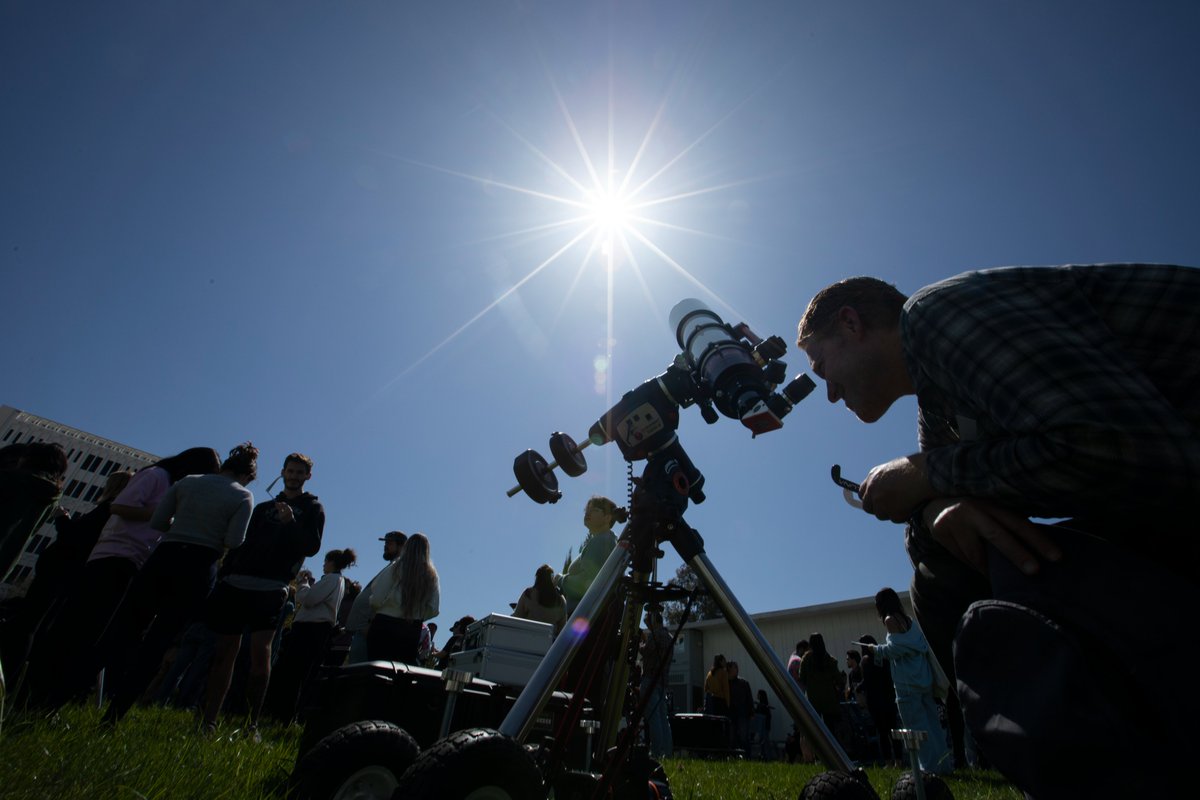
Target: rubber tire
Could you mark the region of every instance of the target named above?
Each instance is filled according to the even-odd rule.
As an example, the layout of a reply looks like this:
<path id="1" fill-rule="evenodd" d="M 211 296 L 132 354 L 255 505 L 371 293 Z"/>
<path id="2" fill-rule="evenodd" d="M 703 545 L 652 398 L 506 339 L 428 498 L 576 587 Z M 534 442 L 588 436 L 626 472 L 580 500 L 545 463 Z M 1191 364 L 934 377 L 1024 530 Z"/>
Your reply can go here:
<path id="1" fill-rule="evenodd" d="M 540 800 L 546 795 L 539 769 L 526 749 L 515 740 L 491 729 L 477 728 L 458 731 L 441 740 L 422 753 L 402 777 L 392 800 L 463 800 L 474 794 L 480 800 Z"/>
<path id="2" fill-rule="evenodd" d="M 925 794 L 926 800 L 955 800 L 949 787 L 939 776 L 928 773 L 923 773 Z M 917 800 L 916 783 L 912 772 L 905 772 L 897 781 L 893 788 L 890 796 L 892 800 Z"/>
<path id="3" fill-rule="evenodd" d="M 850 773 L 827 771 L 816 775 L 805 785 L 799 796 L 799 800 L 879 800 L 873 789 Z"/>
<path id="4" fill-rule="evenodd" d="M 298 759 L 290 780 L 291 790 L 289 797 L 295 800 L 328 800 L 337 796 L 349 779 L 362 770 L 374 767 L 384 767 L 392 773 L 396 782 L 417 758 L 420 752 L 419 744 L 405 731 L 391 722 L 377 720 L 354 722 L 337 729 L 324 737 Z"/>

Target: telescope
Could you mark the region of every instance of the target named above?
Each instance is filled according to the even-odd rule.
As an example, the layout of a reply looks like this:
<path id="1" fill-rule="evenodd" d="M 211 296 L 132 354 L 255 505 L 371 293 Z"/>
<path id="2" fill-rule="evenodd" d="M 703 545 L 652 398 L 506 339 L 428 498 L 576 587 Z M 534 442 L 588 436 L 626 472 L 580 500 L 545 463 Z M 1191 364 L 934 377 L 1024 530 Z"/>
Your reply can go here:
<path id="1" fill-rule="evenodd" d="M 582 450 L 589 446 L 615 442 L 627 462 L 640 461 L 670 451 L 678 446 L 679 409 L 697 405 L 705 422 L 713 425 L 722 415 L 738 420 L 755 436 L 782 428 L 784 417 L 816 387 L 810 376 L 802 373 L 781 387 L 787 375 L 786 363 L 780 360 L 787 346 L 778 335 L 761 339 L 744 323 L 731 327 L 698 299 L 684 299 L 674 306 L 668 318 L 681 351 L 664 371 L 626 393 L 590 427 L 582 446 L 565 433 L 557 432 L 550 437 L 551 463 L 531 448 L 515 458 L 513 468 L 518 484 L 507 493 L 510 497 L 522 491 L 537 503 L 555 503 L 562 496 L 554 469 L 559 468 L 572 478 L 585 473 L 587 466 Z M 686 480 L 691 501 L 703 502 L 703 478 L 678 447 L 686 462 L 680 464 L 680 478 Z"/>

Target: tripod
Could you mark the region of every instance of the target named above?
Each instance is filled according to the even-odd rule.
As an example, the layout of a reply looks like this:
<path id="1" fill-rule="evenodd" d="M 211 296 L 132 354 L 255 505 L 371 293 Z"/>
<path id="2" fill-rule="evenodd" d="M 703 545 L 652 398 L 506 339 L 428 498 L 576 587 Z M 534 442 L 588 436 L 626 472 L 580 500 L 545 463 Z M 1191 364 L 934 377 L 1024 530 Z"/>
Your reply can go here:
<path id="1" fill-rule="evenodd" d="M 635 636 L 655 562 L 661 555 L 657 545 L 668 541 L 700 579 L 749 654 L 827 768 L 840 773 L 854 773 L 856 768 L 815 711 L 706 554 L 701 536 L 683 520 L 694 478 L 699 475 L 676 439 L 671 446 L 650 456 L 636 485 L 630 505 L 630 517 L 622 536 L 572 615 L 498 729 L 501 734 L 523 743 L 532 731 L 537 718 L 580 651 L 583 637 L 572 633 L 585 628 L 612 602 L 619 602 L 620 618 L 618 654 L 627 653 Z M 610 676 L 600 717 L 601 727 L 592 745 L 592 757 L 601 761 L 617 741 L 629 674 L 629 659 L 619 658 Z M 629 580 L 621 580 L 629 569 Z"/>

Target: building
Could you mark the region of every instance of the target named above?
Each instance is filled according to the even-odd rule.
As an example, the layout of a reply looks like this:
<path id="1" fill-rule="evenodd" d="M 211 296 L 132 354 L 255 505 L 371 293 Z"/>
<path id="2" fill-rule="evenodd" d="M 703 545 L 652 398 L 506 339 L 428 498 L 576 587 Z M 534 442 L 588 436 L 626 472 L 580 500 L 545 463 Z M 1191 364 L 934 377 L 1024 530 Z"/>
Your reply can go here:
<path id="1" fill-rule="evenodd" d="M 767 691 L 769 702 L 773 707 L 770 740 L 783 740 L 791 728 L 790 715 L 773 691 L 726 620 L 718 618 L 687 623 L 677 642 L 668 675 L 669 689 L 675 713 L 700 712 L 703 706 L 703 683 L 714 656 L 720 654 L 739 664 L 739 677 L 747 680 L 754 695 L 760 688 Z M 862 650 L 854 644 L 866 633 L 882 642 L 886 637 L 886 631 L 875 610 L 872 596 L 791 609 L 751 614 L 751 618 L 784 666 L 798 642 L 817 631 L 824 637 L 828 652 L 844 664 L 846 650 Z M 911 602 L 907 590 L 898 593 L 907 611 L 912 614 Z"/>
<path id="2" fill-rule="evenodd" d="M 159 457 L 136 448 L 4 405 L 0 405 L 0 447 L 26 442 L 43 441 L 61 444 L 67 454 L 68 469 L 66 474 L 61 505 L 71 514 L 88 511 L 102 490 L 107 476 L 115 471 L 125 470 L 134 471 L 158 461 Z M 47 522 L 30 538 L 18 560 L 0 582 L 0 598 L 23 594 L 31 578 L 36 558 L 56 536 L 54 525 Z"/>

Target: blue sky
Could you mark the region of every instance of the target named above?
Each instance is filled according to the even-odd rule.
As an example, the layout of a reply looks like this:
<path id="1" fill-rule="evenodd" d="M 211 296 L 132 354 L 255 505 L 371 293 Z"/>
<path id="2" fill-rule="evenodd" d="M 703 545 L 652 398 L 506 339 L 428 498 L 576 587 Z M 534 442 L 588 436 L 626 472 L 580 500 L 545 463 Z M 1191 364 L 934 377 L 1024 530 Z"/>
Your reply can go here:
<path id="1" fill-rule="evenodd" d="M 556 566 L 583 539 L 582 506 L 594 492 L 625 499 L 625 466 L 614 446 L 588 449 L 589 473 L 564 482 L 557 506 L 506 497 L 513 457 L 560 429 L 578 438 L 622 393 L 665 368 L 677 349 L 665 317 L 677 300 L 697 296 L 727 319 L 788 340 L 791 373 L 808 366 L 791 341 L 806 301 L 825 284 L 857 273 L 883 276 L 907 292 L 971 267 L 1134 260 L 1200 264 L 1200 9 L 1182 2 L 496 3 L 5 3 L 0 11 L 0 261 L 3 270 L 5 363 L 1 402 L 161 454 L 252 439 L 263 450 L 259 498 L 287 452 L 300 449 L 317 461 L 310 487 L 327 505 L 325 548 L 354 546 L 361 563 L 347 574 L 364 581 L 382 565 L 377 537 L 390 528 L 427 533 L 442 580 L 442 621 L 508 609 L 543 561 Z M 788 416 L 784 429 L 754 440 L 733 419 L 706 426 L 695 409 L 684 410 L 680 438 L 707 480 L 709 501 L 688 511 L 716 566 L 752 613 L 860 596 L 909 582 L 901 529 L 848 507 L 827 475 L 834 462 L 852 477 L 915 448 L 915 405 L 906 399 L 872 427 L 824 401 L 823 387 Z M 584 190 L 611 180 L 643 205 L 606 256 L 585 218 Z"/>

